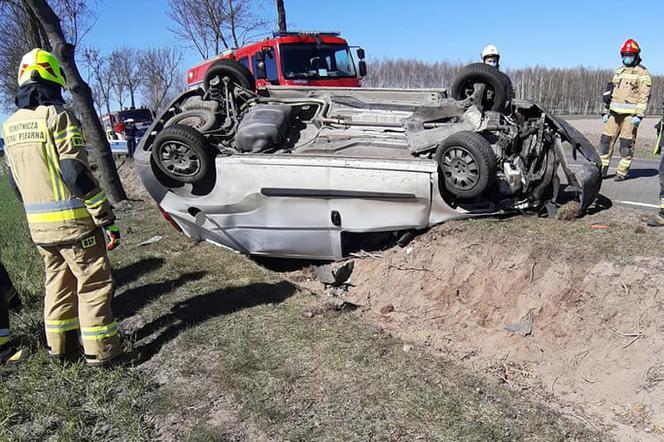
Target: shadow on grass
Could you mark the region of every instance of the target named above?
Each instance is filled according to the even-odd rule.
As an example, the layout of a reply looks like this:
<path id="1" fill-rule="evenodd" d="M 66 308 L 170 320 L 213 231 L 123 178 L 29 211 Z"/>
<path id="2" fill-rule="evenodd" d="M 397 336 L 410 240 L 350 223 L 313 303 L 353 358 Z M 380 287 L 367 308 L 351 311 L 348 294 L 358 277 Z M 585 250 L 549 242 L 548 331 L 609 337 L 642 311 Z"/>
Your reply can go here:
<path id="1" fill-rule="evenodd" d="M 137 365 L 147 361 L 157 354 L 164 345 L 178 336 L 181 332 L 190 327 L 202 323 L 211 318 L 231 313 L 256 306 L 273 303 L 281 303 L 296 293 L 298 289 L 295 285 L 286 281 L 282 281 L 276 284 L 258 283 L 237 287 L 230 287 L 194 297 L 173 306 L 170 313 L 161 317 L 139 329 L 134 335 L 134 340 L 139 341 L 163 329 L 155 339 L 144 345 L 134 348 L 128 356 L 131 361 Z"/>
<path id="2" fill-rule="evenodd" d="M 164 265 L 165 261 L 164 259 L 151 257 L 133 263 L 118 269 L 113 269 L 113 276 L 117 286 L 119 287 L 137 280 L 143 275 L 149 273 L 158 269 Z"/>
<path id="3" fill-rule="evenodd" d="M 163 295 L 174 291 L 188 282 L 199 280 L 206 276 L 207 272 L 200 271 L 185 274 L 177 278 L 156 283 L 147 284 L 129 289 L 114 297 L 111 305 L 116 316 L 120 318 L 132 315 L 153 300 Z"/>

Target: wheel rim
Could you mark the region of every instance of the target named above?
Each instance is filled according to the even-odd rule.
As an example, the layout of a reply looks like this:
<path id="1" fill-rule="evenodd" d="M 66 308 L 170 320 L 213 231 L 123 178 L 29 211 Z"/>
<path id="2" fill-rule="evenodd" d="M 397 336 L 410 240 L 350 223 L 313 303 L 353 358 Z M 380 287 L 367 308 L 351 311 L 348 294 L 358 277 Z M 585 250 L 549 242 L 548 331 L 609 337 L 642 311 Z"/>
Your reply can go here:
<path id="1" fill-rule="evenodd" d="M 457 189 L 466 191 L 473 188 L 479 182 L 479 167 L 477 162 L 473 155 L 464 147 L 460 146 L 453 146 L 444 153 L 441 164 L 441 168 L 444 174 L 446 181 Z"/>
<path id="2" fill-rule="evenodd" d="M 159 147 L 159 157 L 165 169 L 174 176 L 181 177 L 190 177 L 195 175 L 201 170 L 201 159 L 194 151 L 185 144 L 177 141 L 166 141 Z"/>

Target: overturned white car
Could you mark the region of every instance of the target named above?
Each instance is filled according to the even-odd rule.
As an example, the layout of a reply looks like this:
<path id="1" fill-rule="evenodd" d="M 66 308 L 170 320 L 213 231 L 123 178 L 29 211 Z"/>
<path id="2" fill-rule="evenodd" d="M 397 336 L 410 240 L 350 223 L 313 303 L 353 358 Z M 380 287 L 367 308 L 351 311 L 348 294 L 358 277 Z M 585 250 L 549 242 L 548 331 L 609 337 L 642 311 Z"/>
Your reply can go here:
<path id="1" fill-rule="evenodd" d="M 533 103 L 522 101 L 506 102 L 504 88 L 494 68 L 481 64 L 468 65 L 459 75 L 451 91 L 441 89 L 424 90 L 347 88 L 271 87 L 254 93 L 254 80 L 244 66 L 225 59 L 208 72 L 204 88 L 184 92 L 155 121 L 139 145 L 135 157 L 140 178 L 165 215 L 188 236 L 222 245 L 247 254 L 294 258 L 339 259 L 351 252 L 361 237 L 374 232 L 403 232 L 422 229 L 448 220 L 527 209 L 539 210 L 557 199 L 560 184 L 558 170 L 562 168 L 569 184 L 577 191 L 582 211 L 594 201 L 600 189 L 600 160 L 593 146 L 573 128 Z M 571 143 L 574 157 L 580 153 L 581 166 L 574 172 L 568 167 L 562 143 Z"/>

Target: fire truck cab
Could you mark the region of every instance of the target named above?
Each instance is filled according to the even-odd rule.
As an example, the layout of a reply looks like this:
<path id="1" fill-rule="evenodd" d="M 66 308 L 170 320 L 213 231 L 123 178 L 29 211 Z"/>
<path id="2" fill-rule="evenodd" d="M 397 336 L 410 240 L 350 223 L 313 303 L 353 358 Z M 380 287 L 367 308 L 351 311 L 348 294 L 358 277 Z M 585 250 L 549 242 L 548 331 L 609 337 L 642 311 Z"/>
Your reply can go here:
<path id="1" fill-rule="evenodd" d="M 358 58 L 357 67 L 347 41 L 335 32 L 275 32 L 273 37 L 239 48 L 226 51 L 192 68 L 187 71 L 187 88 L 194 88 L 203 84 L 207 70 L 217 61 L 223 59 L 235 60 L 249 69 L 255 78 L 257 89 L 270 85 L 293 86 L 344 87 L 359 87 L 362 79 L 366 74 L 365 54 L 363 48 L 357 48 L 356 54 Z"/>

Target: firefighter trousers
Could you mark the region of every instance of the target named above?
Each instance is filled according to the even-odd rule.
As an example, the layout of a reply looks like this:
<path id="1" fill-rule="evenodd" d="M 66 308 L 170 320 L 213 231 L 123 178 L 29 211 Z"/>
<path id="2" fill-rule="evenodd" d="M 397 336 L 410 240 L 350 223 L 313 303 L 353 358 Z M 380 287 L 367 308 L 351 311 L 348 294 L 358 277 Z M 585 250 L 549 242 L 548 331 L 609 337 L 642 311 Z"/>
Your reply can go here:
<path id="1" fill-rule="evenodd" d="M 620 161 L 615 174 L 622 176 L 627 176 L 632 163 L 638 128 L 632 124 L 633 115 L 625 114 L 619 114 L 611 112 L 609 119 L 605 127 L 604 133 L 600 136 L 599 153 L 601 158 L 603 173 L 608 169 L 613 153 L 615 144 L 618 139 L 619 145 Z"/>
<path id="2" fill-rule="evenodd" d="M 121 348 L 116 324 L 111 309 L 111 302 L 114 290 L 109 259 L 106 250 L 102 230 L 98 230 L 74 245 L 39 246 L 38 249 L 44 260 L 46 273 L 44 310 L 47 341 L 50 353 L 55 356 L 71 356 L 73 351 L 78 350 L 80 337 L 87 362 L 91 364 L 103 363 L 115 358 L 121 353 Z"/>
<path id="3" fill-rule="evenodd" d="M 11 340 L 9 322 L 9 302 L 14 291 L 13 286 L 3 265 L 0 262 L 0 346 L 7 344 Z"/>

